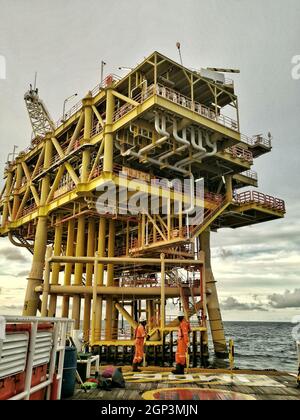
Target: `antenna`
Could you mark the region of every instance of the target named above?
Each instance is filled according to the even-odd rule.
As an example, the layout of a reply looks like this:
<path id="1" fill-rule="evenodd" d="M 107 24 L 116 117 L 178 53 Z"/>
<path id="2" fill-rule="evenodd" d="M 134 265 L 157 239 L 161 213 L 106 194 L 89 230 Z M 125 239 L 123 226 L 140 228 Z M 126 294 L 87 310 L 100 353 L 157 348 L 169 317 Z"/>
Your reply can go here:
<path id="1" fill-rule="evenodd" d="M 36 90 L 37 80 L 37 74 L 39 73 L 35 72 L 34 85 L 34 90 Z"/>
<path id="2" fill-rule="evenodd" d="M 181 45 L 179 41 L 178 43 L 177 41 L 176 46 L 178 50 L 181 64 L 183 67 L 183 63 L 181 51 Z"/>
<path id="3" fill-rule="evenodd" d="M 106 62 L 102 60 L 101 63 L 101 84 L 103 83 L 104 75 L 104 66 L 108 65 L 107 64 Z"/>

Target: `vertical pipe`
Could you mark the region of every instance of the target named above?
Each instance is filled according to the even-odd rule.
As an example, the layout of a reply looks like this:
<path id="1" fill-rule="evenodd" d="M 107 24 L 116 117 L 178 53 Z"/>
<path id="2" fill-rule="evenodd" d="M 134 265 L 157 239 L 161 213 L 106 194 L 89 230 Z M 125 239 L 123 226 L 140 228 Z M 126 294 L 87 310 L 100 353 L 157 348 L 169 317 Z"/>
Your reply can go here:
<path id="1" fill-rule="evenodd" d="M 141 231 L 141 246 L 144 247 L 145 247 L 145 229 L 146 227 L 145 222 L 145 218 L 146 218 L 145 214 L 142 214 L 142 218 Z"/>
<path id="2" fill-rule="evenodd" d="M 131 222 L 127 221 L 126 232 L 126 255 L 128 258 L 129 254 L 129 248 L 130 232 L 130 223 Z"/>
<path id="3" fill-rule="evenodd" d="M 160 303 L 161 309 L 161 326 L 162 334 L 165 327 L 165 255 L 163 254 L 161 254 L 161 305 Z"/>
<path id="4" fill-rule="evenodd" d="M 76 257 L 84 256 L 85 246 L 85 218 L 86 217 L 82 216 L 78 218 L 77 234 L 76 245 Z M 77 295 L 73 297 L 72 317 L 75 321 L 74 328 L 75 330 L 79 330 L 80 326 L 80 312 L 81 296 Z M 82 285 L 83 267 L 83 263 L 75 263 L 74 285 Z"/>
<path id="5" fill-rule="evenodd" d="M 95 341 L 100 341 L 101 335 L 101 331 L 100 334 L 100 338 L 96 337 L 96 329 L 97 309 L 97 285 L 98 273 L 99 265 L 97 261 L 98 260 L 95 260 L 94 267 L 94 271 L 93 292 L 93 298 L 92 315 L 91 336 L 91 346 L 92 346 L 97 342 Z M 96 259 L 99 255 L 99 253 L 96 253 Z"/>
<path id="6" fill-rule="evenodd" d="M 52 249 L 51 247 L 47 247 L 46 255 L 45 268 L 44 281 L 44 285 L 42 297 L 41 316 L 43 317 L 47 317 L 48 315 L 48 299 L 50 288 L 50 264 L 48 260 L 52 255 Z"/>
<path id="7" fill-rule="evenodd" d="M 114 307 L 113 299 L 111 296 L 107 296 L 106 301 L 106 340 L 111 340 L 114 336 L 116 339 L 116 331 L 111 331 L 116 327 L 115 316 L 117 315 L 117 311 Z M 114 257 L 115 239 L 115 221 L 110 219 L 109 224 L 109 228 L 108 251 L 108 257 Z M 114 264 L 107 264 L 107 286 L 111 288 L 114 284 Z"/>
<path id="8" fill-rule="evenodd" d="M 57 224 L 55 228 L 54 247 L 54 256 L 60 256 L 61 254 L 62 238 L 63 231 L 63 227 L 62 223 L 59 223 L 61 218 L 57 218 L 57 220 L 58 224 Z M 52 265 L 52 271 L 51 284 L 54 285 L 60 284 L 59 283 L 60 263 L 56 263 Z M 56 317 L 57 295 L 51 295 L 50 298 L 48 317 Z"/>
<path id="9" fill-rule="evenodd" d="M 67 241 L 66 248 L 66 256 L 73 256 L 74 254 L 74 246 L 75 228 L 75 224 L 74 219 L 70 219 L 68 223 Z M 66 286 L 70 286 L 71 282 L 71 277 L 73 269 L 73 264 L 71 263 L 66 263 L 65 265 L 64 278 L 64 285 Z M 62 309 L 62 317 L 64 318 L 68 318 L 69 316 L 69 300 L 70 300 L 69 296 L 63 296 Z"/>
<path id="10" fill-rule="evenodd" d="M 95 317 L 95 324 L 94 322 L 95 329 L 94 333 L 95 337 L 95 341 L 100 341 L 101 337 L 102 325 L 102 308 L 103 300 L 102 296 L 96 296 Z M 98 246 L 98 257 L 105 257 L 106 241 L 106 219 L 102 217 L 99 223 Z M 95 280 L 98 286 L 103 286 L 104 274 L 104 264 L 97 264 L 97 272 L 93 275 L 96 277 Z"/>
<path id="11" fill-rule="evenodd" d="M 90 326 L 91 300 L 91 296 L 87 294 L 84 297 L 84 311 L 83 328 L 83 332 L 84 342 L 89 342 Z M 89 219 L 88 224 L 87 250 L 87 256 L 91 257 L 95 255 L 95 222 L 93 219 Z M 86 286 L 92 286 L 93 264 L 86 264 Z"/>

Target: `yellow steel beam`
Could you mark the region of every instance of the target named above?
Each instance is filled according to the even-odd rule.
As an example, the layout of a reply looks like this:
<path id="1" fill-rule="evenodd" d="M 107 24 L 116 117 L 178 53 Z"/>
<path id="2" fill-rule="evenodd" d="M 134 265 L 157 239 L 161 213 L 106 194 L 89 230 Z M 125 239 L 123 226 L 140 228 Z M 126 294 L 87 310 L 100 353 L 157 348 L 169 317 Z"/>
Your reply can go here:
<path id="1" fill-rule="evenodd" d="M 56 137 L 52 137 L 52 142 L 55 148 L 61 159 L 63 159 L 65 156 L 64 152 Z"/>
<path id="2" fill-rule="evenodd" d="M 72 179 L 76 186 L 80 181 L 80 180 L 74 170 L 72 166 L 69 162 L 65 162 L 65 167 L 69 173 Z"/>
<path id="3" fill-rule="evenodd" d="M 250 210 L 255 210 L 261 213 L 263 213 L 271 216 L 283 218 L 284 217 L 284 213 L 282 211 L 278 211 L 270 209 L 255 203 L 250 203 L 252 204 L 247 204 L 243 205 L 233 206 L 233 210 L 236 212 L 241 213 L 241 214 L 246 212 Z"/>
<path id="4" fill-rule="evenodd" d="M 114 90 L 112 92 L 114 96 L 120 99 L 125 102 L 130 104 L 134 106 L 138 106 L 139 104 L 140 103 Z"/>
<path id="5" fill-rule="evenodd" d="M 84 124 L 84 120 L 85 116 L 84 112 L 81 112 L 80 116 L 73 134 L 72 136 L 66 152 L 66 154 L 69 154 L 73 147 L 75 142 L 78 138 L 81 130 L 82 130 Z"/>
<path id="6" fill-rule="evenodd" d="M 96 116 L 102 128 L 105 126 L 103 125 L 105 125 L 103 120 L 100 114 L 97 109 L 94 105 L 92 105 L 92 109 Z"/>
<path id="7" fill-rule="evenodd" d="M 108 298 L 115 297 L 119 298 L 136 296 L 142 298 L 157 297 L 161 297 L 161 287 L 128 287 L 124 288 L 118 287 L 97 286 L 96 293 L 97 291 L 97 296 L 108 297 Z M 76 286 L 50 285 L 49 292 L 51 294 L 55 294 L 61 296 L 67 294 L 71 296 L 88 295 L 93 295 L 93 286 Z M 179 297 L 180 293 L 179 288 L 173 287 L 165 287 L 165 298 L 172 298 Z M 42 293 L 43 287 L 38 285 L 34 290 L 38 293 Z"/>
<path id="8" fill-rule="evenodd" d="M 60 182 L 65 171 L 65 166 L 64 164 L 60 166 L 57 173 L 52 185 L 48 196 L 46 201 L 46 205 L 48 205 L 52 200 L 54 194 L 58 187 L 59 183 Z"/>

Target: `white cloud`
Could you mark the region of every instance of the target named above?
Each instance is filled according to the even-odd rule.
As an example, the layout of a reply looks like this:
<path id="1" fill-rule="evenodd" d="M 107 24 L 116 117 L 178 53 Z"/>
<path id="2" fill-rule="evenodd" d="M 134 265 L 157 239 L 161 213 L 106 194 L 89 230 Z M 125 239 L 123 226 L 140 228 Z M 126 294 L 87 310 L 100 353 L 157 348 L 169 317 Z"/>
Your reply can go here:
<path id="1" fill-rule="evenodd" d="M 273 294 L 269 296 L 268 295 L 270 305 L 274 308 L 282 309 L 285 308 L 300 308 L 300 289 L 296 289 L 292 292 L 288 290 L 286 291 L 282 294 Z"/>

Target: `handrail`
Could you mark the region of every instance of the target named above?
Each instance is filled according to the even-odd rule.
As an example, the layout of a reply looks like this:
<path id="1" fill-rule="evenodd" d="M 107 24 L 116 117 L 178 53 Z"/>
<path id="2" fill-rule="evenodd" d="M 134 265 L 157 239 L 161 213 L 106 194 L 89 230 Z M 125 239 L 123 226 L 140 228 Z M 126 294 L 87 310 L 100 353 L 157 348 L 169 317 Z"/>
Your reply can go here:
<path id="1" fill-rule="evenodd" d="M 241 140 L 245 143 L 251 146 L 262 145 L 266 147 L 271 149 L 272 147 L 272 143 L 271 138 L 266 139 L 261 135 L 257 135 L 252 137 L 246 136 L 248 135 L 241 134 Z"/>
<path id="2" fill-rule="evenodd" d="M 230 128 L 238 132 L 239 130 L 239 126 L 237 121 L 229 117 L 222 114 L 218 114 L 210 108 L 196 101 L 192 101 L 189 97 L 185 96 L 178 92 L 172 89 L 166 87 L 162 85 L 158 84 L 156 91 L 157 95 L 161 96 L 195 112 L 201 115 L 222 125 Z"/>
<path id="3" fill-rule="evenodd" d="M 231 154 L 234 158 L 238 158 L 242 160 L 244 160 L 250 163 L 253 163 L 254 157 L 253 159 L 253 154 L 251 151 L 247 150 L 242 147 L 238 146 L 235 146 L 225 149 L 225 152 Z"/>
<path id="4" fill-rule="evenodd" d="M 166 87 L 160 84 L 149 86 L 146 90 L 140 93 L 132 99 L 140 104 L 142 103 L 151 96 L 155 94 L 171 101 L 179 105 L 189 109 L 201 115 L 222 125 L 230 128 L 235 131 L 239 131 L 238 122 L 231 118 L 222 114 L 218 114 L 213 110 L 204 105 L 192 100 L 188 97 L 183 95 L 177 91 Z M 136 107 L 132 104 L 126 103 L 115 111 L 113 118 L 114 122 L 118 120 L 127 114 Z"/>
<path id="5" fill-rule="evenodd" d="M 236 175 L 239 175 L 244 176 L 252 179 L 257 181 L 258 180 L 258 176 L 257 172 L 252 170 L 247 170 L 249 171 L 245 171 L 239 174 Z"/>
<path id="6" fill-rule="evenodd" d="M 285 201 L 278 198 L 255 191 L 246 191 L 239 194 L 235 197 L 235 202 L 240 205 L 256 203 L 264 207 L 270 208 L 279 212 L 284 213 L 286 212 Z"/>
<path id="7" fill-rule="evenodd" d="M 102 83 L 96 85 L 91 91 L 92 98 L 93 97 L 94 97 L 103 89 L 104 89 L 111 84 L 117 81 L 121 81 L 121 77 L 115 74 L 109 74 L 104 80 Z M 82 108 L 82 100 L 80 100 L 66 112 L 64 116 L 63 116 L 57 121 L 55 126 L 57 128 L 62 125 L 77 112 Z"/>

